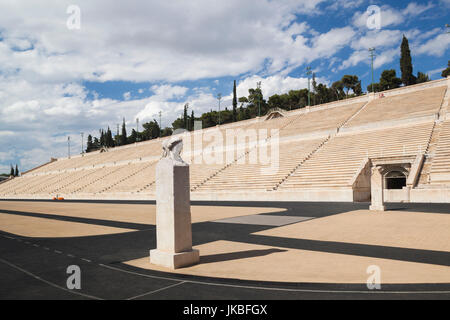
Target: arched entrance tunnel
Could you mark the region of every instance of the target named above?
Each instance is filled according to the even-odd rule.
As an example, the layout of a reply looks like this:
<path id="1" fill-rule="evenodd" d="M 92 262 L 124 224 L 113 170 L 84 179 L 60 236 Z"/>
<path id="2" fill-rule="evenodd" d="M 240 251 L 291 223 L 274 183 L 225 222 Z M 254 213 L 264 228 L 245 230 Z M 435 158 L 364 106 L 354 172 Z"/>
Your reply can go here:
<path id="1" fill-rule="evenodd" d="M 405 174 L 403 172 L 399 171 L 389 171 L 385 176 L 385 183 L 386 189 L 401 189 L 406 186 L 406 182 L 407 178 Z"/>

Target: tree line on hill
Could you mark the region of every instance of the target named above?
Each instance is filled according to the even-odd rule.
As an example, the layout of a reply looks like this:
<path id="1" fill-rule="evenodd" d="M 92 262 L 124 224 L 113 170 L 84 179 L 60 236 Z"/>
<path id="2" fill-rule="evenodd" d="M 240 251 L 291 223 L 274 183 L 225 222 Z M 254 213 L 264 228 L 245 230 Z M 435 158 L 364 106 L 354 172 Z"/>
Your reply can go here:
<path id="1" fill-rule="evenodd" d="M 20 176 L 20 172 L 19 171 L 17 163 L 14 168 L 13 165 L 10 165 L 10 173 L 8 174 L 0 174 L 0 176 L 15 177 L 16 177 Z"/>
<path id="2" fill-rule="evenodd" d="M 212 109 L 208 112 L 203 113 L 200 117 L 196 117 L 193 110 L 188 114 L 189 105 L 185 104 L 183 114 L 173 122 L 171 127 L 161 129 L 159 123 L 155 120 L 143 124 L 142 133 L 133 129 L 128 137 L 124 118 L 122 125 L 122 130 L 113 137 L 109 127 L 105 130 L 101 128 L 99 138 L 88 135 L 86 153 L 105 147 L 109 148 L 171 135 L 176 129 L 184 129 L 193 132 L 195 121 L 201 121 L 203 128 L 213 127 L 219 124 L 225 124 L 249 119 L 264 115 L 270 110 L 276 108 L 287 110 L 293 110 L 306 107 L 309 99 L 312 105 L 322 104 L 364 95 L 361 85 L 361 81 L 357 75 L 344 75 L 340 80 L 333 82 L 331 86 L 316 82 L 316 74 L 312 73 L 312 89 L 291 90 L 283 94 L 275 94 L 265 99 L 260 87 L 250 88 L 247 96 L 237 98 L 236 89 L 236 80 L 233 85 L 233 97 L 231 109 L 226 108 L 220 112 Z M 395 69 L 383 70 L 378 83 L 368 84 L 367 92 L 378 92 L 430 81 L 429 77 L 425 73 L 419 72 L 414 76 L 411 54 L 408 40 L 404 35 L 400 48 L 401 52 L 400 63 L 401 77 L 398 78 Z M 442 77 L 450 76 L 450 60 L 448 66 L 442 73 Z"/>
<path id="3" fill-rule="evenodd" d="M 100 149 L 104 147 L 109 148 L 131 144 L 137 142 L 151 140 L 159 137 L 170 136 L 173 132 L 172 128 L 167 127 L 161 130 L 160 126 L 156 120 L 151 121 L 143 124 L 143 131 L 139 132 L 134 129 L 131 130 L 131 134 L 128 136 L 125 122 L 124 118 L 123 121 L 120 134 L 118 133 L 113 138 L 112 132 L 110 128 L 104 129 L 99 129 L 99 137 L 93 137 L 92 135 L 88 135 L 87 141 L 86 152 L 91 152 Z"/>

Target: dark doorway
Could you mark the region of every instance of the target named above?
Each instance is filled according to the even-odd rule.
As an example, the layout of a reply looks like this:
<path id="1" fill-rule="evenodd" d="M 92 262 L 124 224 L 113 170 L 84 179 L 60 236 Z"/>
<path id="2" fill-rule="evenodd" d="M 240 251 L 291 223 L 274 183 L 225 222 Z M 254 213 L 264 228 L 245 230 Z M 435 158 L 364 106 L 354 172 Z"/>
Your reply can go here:
<path id="1" fill-rule="evenodd" d="M 402 172 L 398 171 L 391 171 L 385 176 L 386 182 L 386 189 L 401 189 L 406 186 L 406 177 Z"/>

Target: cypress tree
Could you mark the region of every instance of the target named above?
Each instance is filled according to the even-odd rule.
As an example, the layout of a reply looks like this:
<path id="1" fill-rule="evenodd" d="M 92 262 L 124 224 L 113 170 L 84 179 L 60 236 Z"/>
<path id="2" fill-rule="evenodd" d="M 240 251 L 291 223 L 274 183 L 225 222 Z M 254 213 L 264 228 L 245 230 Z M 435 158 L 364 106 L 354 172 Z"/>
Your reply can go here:
<path id="1" fill-rule="evenodd" d="M 125 118 L 123 118 L 122 130 L 121 139 L 121 145 L 126 145 L 127 143 L 127 135 L 125 122 Z"/>
<path id="2" fill-rule="evenodd" d="M 94 137 L 93 143 L 93 147 L 94 149 L 98 149 L 100 146 L 100 142 L 98 138 L 96 137 Z"/>
<path id="3" fill-rule="evenodd" d="M 14 175 L 16 178 L 17 176 L 18 178 L 19 174 L 18 166 L 16 163 Z"/>
<path id="4" fill-rule="evenodd" d="M 183 129 L 188 129 L 188 117 L 187 112 L 188 106 L 187 102 L 184 106 L 183 121 Z"/>
<path id="5" fill-rule="evenodd" d="M 402 82 L 405 86 L 409 86 L 410 85 L 415 84 L 416 80 L 413 74 L 413 68 L 410 49 L 409 48 L 409 42 L 407 38 L 403 35 L 403 38 L 401 46 L 401 50 L 400 67 L 402 75 L 401 76 Z"/>
<path id="6" fill-rule="evenodd" d="M 232 114 L 233 122 L 236 122 L 237 120 L 237 103 L 236 86 L 236 80 L 234 80 L 233 93 L 233 103 L 232 101 L 233 106 L 233 110 Z"/>
<path id="7" fill-rule="evenodd" d="M 112 133 L 109 127 L 108 128 L 108 129 L 106 133 L 106 145 L 109 147 L 114 147 L 114 141 L 112 137 Z"/>
<path id="8" fill-rule="evenodd" d="M 192 131 L 194 130 L 194 123 L 195 119 L 194 114 L 194 110 L 192 110 L 190 120 L 190 126 L 189 130 Z"/>
<path id="9" fill-rule="evenodd" d="M 10 176 L 15 176 L 15 172 L 13 167 L 11 164 Z"/>
<path id="10" fill-rule="evenodd" d="M 313 105 L 317 104 L 316 103 L 315 98 L 316 100 L 317 88 L 316 75 L 314 72 L 312 75 L 312 79 L 313 95 L 312 93 L 313 101 Z"/>
<path id="11" fill-rule="evenodd" d="M 103 129 L 101 129 L 100 132 L 100 146 L 103 147 L 105 146 L 105 134 Z"/>
<path id="12" fill-rule="evenodd" d="M 92 135 L 89 134 L 87 139 L 87 143 L 86 152 L 87 153 L 91 152 L 94 148 L 93 142 Z"/>

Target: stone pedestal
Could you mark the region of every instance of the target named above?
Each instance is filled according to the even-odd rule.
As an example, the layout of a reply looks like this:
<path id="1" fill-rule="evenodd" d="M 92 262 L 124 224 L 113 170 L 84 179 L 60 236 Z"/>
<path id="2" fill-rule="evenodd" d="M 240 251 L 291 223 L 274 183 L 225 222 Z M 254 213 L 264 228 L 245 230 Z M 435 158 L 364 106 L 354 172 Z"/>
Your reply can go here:
<path id="1" fill-rule="evenodd" d="M 150 251 L 150 263 L 174 269 L 184 267 L 195 264 L 199 262 L 199 251 L 192 248 L 192 234 L 191 223 L 190 200 L 189 165 L 183 162 L 177 161 L 169 157 L 165 157 L 157 163 L 156 172 L 156 203 L 157 207 L 156 214 L 157 242 L 157 248 Z"/>
<path id="2" fill-rule="evenodd" d="M 385 211 L 386 209 L 384 205 L 384 179 L 381 171 L 381 167 L 373 167 L 371 177 L 371 205 L 369 209 L 372 211 Z"/>

